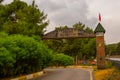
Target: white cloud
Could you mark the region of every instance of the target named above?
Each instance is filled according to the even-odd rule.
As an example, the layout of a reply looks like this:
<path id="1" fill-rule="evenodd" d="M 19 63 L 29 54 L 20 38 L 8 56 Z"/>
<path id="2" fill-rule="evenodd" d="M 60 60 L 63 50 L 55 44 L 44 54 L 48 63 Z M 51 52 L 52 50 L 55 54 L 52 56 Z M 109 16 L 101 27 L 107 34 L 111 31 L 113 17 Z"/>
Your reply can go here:
<path id="1" fill-rule="evenodd" d="M 120 19 L 120 15 L 119 15 L 120 13 L 120 9 L 119 11 L 120 5 L 120 1 L 118 0 L 90 0 L 93 2 L 90 2 L 89 6 L 89 10 L 92 16 L 94 16 L 100 12 L 101 12 L 102 18 L 102 23 L 103 25 L 106 30 L 105 39 L 106 43 L 111 43 L 120 42 L 120 36 L 119 38 L 120 30 L 119 32 L 120 28 L 120 21 L 119 23 Z"/>
<path id="2" fill-rule="evenodd" d="M 50 1 L 40 0 L 42 1 L 38 1 L 36 2 L 40 4 L 39 5 L 40 9 L 44 10 L 48 15 L 48 19 L 50 19 L 50 25 L 46 28 L 49 30 L 54 30 L 54 27 L 65 25 L 67 25 L 71 27 L 72 25 L 80 21 L 87 25 L 87 26 L 91 26 L 92 27 L 95 22 L 96 24 L 96 18 L 92 17 L 88 18 L 89 13 L 88 6 L 85 0 L 84 1 L 82 0 L 58 0 L 60 1 L 54 0 L 48 0 Z"/>
<path id="3" fill-rule="evenodd" d="M 42 10 L 46 13 L 48 14 L 48 19 L 50 20 L 50 24 L 47 28 L 48 31 L 54 30 L 54 27 L 65 25 L 67 25 L 71 26 L 75 23 L 80 21 L 84 23 L 94 29 L 95 28 L 97 23 L 98 14 L 100 11 L 102 18 L 102 24 L 106 30 L 105 39 L 106 43 L 111 43 L 120 42 L 120 36 L 119 38 L 120 30 L 120 11 L 120 0 L 36 0 L 36 3 L 39 7 Z M 30 5 L 32 1 L 32 0 L 21 0 L 28 2 Z M 12 1 L 13 0 L 5 0 L 5 3 L 8 3 Z"/>

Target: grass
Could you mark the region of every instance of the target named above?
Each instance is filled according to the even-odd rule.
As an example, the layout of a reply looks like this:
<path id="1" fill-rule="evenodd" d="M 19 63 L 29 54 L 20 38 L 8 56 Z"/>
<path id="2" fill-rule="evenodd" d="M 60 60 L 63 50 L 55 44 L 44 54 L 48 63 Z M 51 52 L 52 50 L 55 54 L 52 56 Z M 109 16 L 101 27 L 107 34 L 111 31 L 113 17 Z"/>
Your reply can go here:
<path id="1" fill-rule="evenodd" d="M 114 67 L 102 70 L 97 70 L 95 66 L 94 69 L 94 80 L 120 80 L 120 69 L 119 71 L 116 67 L 115 69 Z"/>
<path id="2" fill-rule="evenodd" d="M 113 69 L 109 69 L 99 70 L 95 69 L 94 74 L 94 79 L 97 80 L 108 80 L 104 78 L 108 77 L 110 74 L 111 76 L 111 73 L 115 70 Z"/>
<path id="3" fill-rule="evenodd" d="M 114 71 L 110 74 L 112 75 L 107 76 L 106 79 L 109 80 L 120 80 L 120 70 L 116 69 L 114 69 Z"/>

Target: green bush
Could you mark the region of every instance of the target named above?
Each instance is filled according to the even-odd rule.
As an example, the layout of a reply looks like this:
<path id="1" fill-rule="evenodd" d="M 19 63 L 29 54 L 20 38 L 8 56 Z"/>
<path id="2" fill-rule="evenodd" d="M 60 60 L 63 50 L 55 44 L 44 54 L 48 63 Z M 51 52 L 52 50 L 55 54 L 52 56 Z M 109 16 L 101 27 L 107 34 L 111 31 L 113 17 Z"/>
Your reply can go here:
<path id="1" fill-rule="evenodd" d="M 109 61 L 107 61 L 106 64 L 106 68 L 112 68 L 113 67 L 113 63 Z"/>
<path id="2" fill-rule="evenodd" d="M 13 73 L 14 72 L 9 71 L 13 68 L 15 61 L 12 56 L 6 48 L 2 47 L 0 49 L 0 75 L 1 77 L 4 73 L 4 75 L 9 75 Z"/>
<path id="3" fill-rule="evenodd" d="M 61 54 L 54 54 L 52 62 L 53 67 L 54 66 L 65 66 L 72 65 L 74 60 L 73 58 L 67 55 Z"/>
<path id="4" fill-rule="evenodd" d="M 42 70 L 44 68 L 50 66 L 48 65 L 57 66 L 65 66 L 72 65 L 73 63 L 73 58 L 69 56 L 62 54 L 53 54 L 52 50 L 48 49 L 48 48 L 37 36 L 27 37 L 29 36 L 15 35 L 8 35 L 4 33 L 0 33 L 0 78 L 7 77 L 15 76 L 17 75 L 26 74 Z"/>
<path id="5" fill-rule="evenodd" d="M 8 36 L 8 34 L 4 32 L 0 32 L 0 38 L 3 38 Z"/>
<path id="6" fill-rule="evenodd" d="M 50 62 L 52 58 L 52 51 L 47 48 L 42 42 L 43 41 L 37 41 L 33 38 L 25 36 L 19 35 L 11 35 L 13 36 L 9 36 L 2 38 L 0 38 L 0 77 L 14 76 L 15 75 L 24 74 L 33 72 L 41 70 L 46 67 L 47 67 Z"/>

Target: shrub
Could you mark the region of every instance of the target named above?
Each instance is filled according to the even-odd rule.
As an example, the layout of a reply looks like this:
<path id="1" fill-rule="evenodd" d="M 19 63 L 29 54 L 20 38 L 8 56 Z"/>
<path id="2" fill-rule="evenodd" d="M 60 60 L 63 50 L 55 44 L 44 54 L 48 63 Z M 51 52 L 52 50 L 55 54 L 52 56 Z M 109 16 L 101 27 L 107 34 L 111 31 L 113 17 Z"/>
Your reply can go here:
<path id="1" fill-rule="evenodd" d="M 11 35 L 13 36 L 9 36 L 2 38 L 0 38 L 0 77 L 4 77 L 16 75 L 29 73 L 34 72 L 40 70 L 41 70 L 45 67 L 47 67 L 49 62 L 51 61 L 52 57 L 52 51 L 47 48 L 42 42 L 43 41 L 37 41 L 33 38 L 25 36 L 19 35 Z"/>
<path id="2" fill-rule="evenodd" d="M 73 60 L 73 58 L 67 55 L 61 54 L 54 54 L 52 62 L 53 67 L 54 66 L 66 66 L 74 64 L 73 63 L 74 58 Z"/>
<path id="3" fill-rule="evenodd" d="M 12 56 L 6 48 L 2 47 L 0 49 L 0 73 L 1 77 L 4 73 L 4 75 L 10 75 L 14 72 L 9 71 L 13 68 L 14 65 L 12 65 L 16 62 L 15 61 Z"/>
<path id="4" fill-rule="evenodd" d="M 0 32 L 0 38 L 3 38 L 8 36 L 8 34 L 4 32 Z"/>
<path id="5" fill-rule="evenodd" d="M 113 66 L 112 62 L 107 61 L 106 64 L 106 68 L 112 68 Z"/>
<path id="6" fill-rule="evenodd" d="M 21 35 L 12 35 L 8 36 L 8 35 L 4 33 L 0 33 L 0 78 L 7 77 L 15 76 L 17 75 L 26 74 L 42 70 L 44 68 L 50 66 L 48 65 L 61 66 L 65 66 L 72 65 L 73 63 L 73 58 L 69 56 L 62 54 L 53 54 L 52 50 L 48 49 L 49 48 L 45 45 L 44 44 L 37 36 L 30 37 Z M 50 63 L 52 64 L 49 64 Z"/>

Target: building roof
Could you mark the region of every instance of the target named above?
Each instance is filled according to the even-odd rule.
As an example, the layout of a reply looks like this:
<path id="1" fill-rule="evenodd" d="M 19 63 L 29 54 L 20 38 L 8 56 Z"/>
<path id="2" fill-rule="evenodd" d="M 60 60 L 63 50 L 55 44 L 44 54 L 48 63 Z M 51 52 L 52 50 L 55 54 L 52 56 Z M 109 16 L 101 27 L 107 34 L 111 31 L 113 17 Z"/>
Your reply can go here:
<path id="1" fill-rule="evenodd" d="M 94 33 L 99 32 L 104 32 L 105 34 L 105 29 L 103 27 L 99 22 L 98 24 L 94 32 Z"/>

